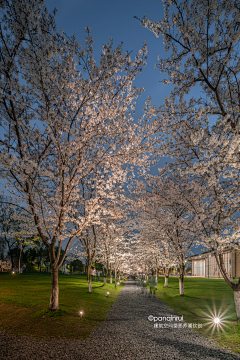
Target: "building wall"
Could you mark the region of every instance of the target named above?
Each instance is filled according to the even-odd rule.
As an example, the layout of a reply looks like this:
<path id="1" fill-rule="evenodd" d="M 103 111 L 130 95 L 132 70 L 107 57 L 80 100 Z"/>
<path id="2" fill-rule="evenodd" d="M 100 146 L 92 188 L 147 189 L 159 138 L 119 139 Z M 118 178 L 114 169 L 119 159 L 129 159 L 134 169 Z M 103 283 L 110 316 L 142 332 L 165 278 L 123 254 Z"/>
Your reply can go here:
<path id="1" fill-rule="evenodd" d="M 200 259 L 193 259 L 192 262 L 192 275 L 195 276 L 203 276 L 211 278 L 222 278 L 222 275 L 219 268 L 218 267 L 215 257 L 213 254 L 206 254 L 204 258 L 203 259 L 202 255 Z M 236 277 L 240 277 L 240 252 L 237 252 L 235 256 L 235 251 L 228 251 L 223 254 L 224 263 L 225 267 L 227 273 L 230 278 Z M 236 261 L 236 267 L 235 264 L 235 259 Z"/>
<path id="2" fill-rule="evenodd" d="M 192 275 L 195 276 L 203 276 L 204 278 L 205 274 L 205 259 L 200 259 L 198 260 L 193 260 L 192 263 Z"/>
<path id="3" fill-rule="evenodd" d="M 214 255 L 208 255 L 208 259 L 207 259 L 209 266 L 208 275 L 206 276 L 213 277 L 219 277 L 217 278 L 221 277 L 221 274 L 219 269 L 215 258 Z"/>
<path id="4" fill-rule="evenodd" d="M 240 252 L 236 252 L 236 273 L 235 277 L 238 278 L 240 277 Z"/>
<path id="5" fill-rule="evenodd" d="M 218 266 L 214 255 L 213 254 L 209 254 L 206 258 L 206 277 L 209 277 L 214 278 L 214 277 L 218 278 L 222 278 L 222 275 L 220 270 Z M 232 254 L 229 250 L 229 252 L 225 252 L 223 255 L 223 258 L 226 271 L 229 277 L 233 277 L 232 272 Z"/>
<path id="6" fill-rule="evenodd" d="M 239 278 L 240 276 L 240 252 L 235 250 L 232 253 L 232 269 L 233 277 Z"/>

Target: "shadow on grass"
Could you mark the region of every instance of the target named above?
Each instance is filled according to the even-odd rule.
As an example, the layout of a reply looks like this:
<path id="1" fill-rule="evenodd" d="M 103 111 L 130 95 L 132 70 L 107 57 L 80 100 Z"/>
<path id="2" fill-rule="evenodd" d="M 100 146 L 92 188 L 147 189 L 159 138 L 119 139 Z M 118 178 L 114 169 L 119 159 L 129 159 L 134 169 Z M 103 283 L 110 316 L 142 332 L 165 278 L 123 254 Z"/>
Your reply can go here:
<path id="1" fill-rule="evenodd" d="M 37 314 L 37 317 L 47 317 L 54 318 L 63 317 L 67 316 L 67 312 L 63 310 L 59 309 L 60 310 L 55 310 L 53 311 L 49 309 L 45 309 L 43 310 Z"/>

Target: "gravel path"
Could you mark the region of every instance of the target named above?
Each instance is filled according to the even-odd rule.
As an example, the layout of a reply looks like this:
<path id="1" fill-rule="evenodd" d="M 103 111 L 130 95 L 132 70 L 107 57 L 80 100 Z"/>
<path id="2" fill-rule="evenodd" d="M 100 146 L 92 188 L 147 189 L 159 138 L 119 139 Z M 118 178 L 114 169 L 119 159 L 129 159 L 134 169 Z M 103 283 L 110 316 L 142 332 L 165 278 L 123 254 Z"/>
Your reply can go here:
<path id="1" fill-rule="evenodd" d="M 92 333 L 86 341 L 73 341 L 69 342 L 52 340 L 42 340 L 10 336 L 4 332 L 0 332 L 0 359 L 23 360 L 65 359 L 80 360 L 101 360 L 125 359 L 129 360 L 162 359 L 166 360 L 177 359 L 205 360 L 216 359 L 230 360 L 231 359 L 240 359 L 240 355 L 231 353 L 218 347 L 199 336 L 191 328 L 158 328 L 154 327 L 154 324 L 165 326 L 172 324 L 185 323 L 180 321 L 160 321 L 148 320 L 148 316 L 159 317 L 168 317 L 175 314 L 158 299 L 150 295 L 146 292 L 133 281 L 128 281 L 121 291 L 117 299 L 109 312 L 107 317 L 103 324 Z"/>

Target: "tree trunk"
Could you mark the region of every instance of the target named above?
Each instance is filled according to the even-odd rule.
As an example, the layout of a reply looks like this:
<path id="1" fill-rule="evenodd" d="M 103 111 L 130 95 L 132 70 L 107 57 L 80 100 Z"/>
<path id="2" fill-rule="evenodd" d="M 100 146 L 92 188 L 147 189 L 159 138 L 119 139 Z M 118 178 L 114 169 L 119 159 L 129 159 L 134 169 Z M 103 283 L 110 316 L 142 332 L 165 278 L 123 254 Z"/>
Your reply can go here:
<path id="1" fill-rule="evenodd" d="M 50 302 L 49 306 L 50 310 L 58 310 L 59 308 L 59 296 L 58 277 L 58 267 L 51 267 L 51 293 Z"/>
<path id="2" fill-rule="evenodd" d="M 156 266 L 156 272 L 155 283 L 158 284 L 158 270 Z"/>
<path id="3" fill-rule="evenodd" d="M 115 288 L 116 290 L 116 242 L 115 245 L 115 257 L 114 270 L 114 274 Z"/>
<path id="4" fill-rule="evenodd" d="M 236 312 L 237 316 L 237 320 L 240 321 L 240 291 L 234 291 L 234 297 Z"/>
<path id="5" fill-rule="evenodd" d="M 169 267 L 164 267 L 165 282 L 165 285 L 163 286 L 168 287 L 168 283 L 169 273 Z"/>
<path id="6" fill-rule="evenodd" d="M 7 242 L 9 250 L 9 254 L 11 259 L 11 271 L 13 271 L 13 257 L 10 245 L 9 244 L 9 240 L 8 242 L 5 234 L 5 241 Z"/>
<path id="7" fill-rule="evenodd" d="M 180 295 L 183 296 L 184 296 L 184 285 L 183 278 L 181 277 L 179 277 L 179 285 Z"/>
<path id="8" fill-rule="evenodd" d="M 21 272 L 21 259 L 23 246 L 21 242 L 20 248 L 19 259 L 19 275 Z"/>
<path id="9" fill-rule="evenodd" d="M 106 266 L 103 271 L 104 271 L 104 285 L 108 284 L 107 283 L 107 271 Z"/>
<path id="10" fill-rule="evenodd" d="M 90 294 L 92 292 L 92 288 L 91 277 L 88 281 L 88 286 Z"/>
<path id="11" fill-rule="evenodd" d="M 184 265 L 180 265 L 179 268 L 179 273 L 180 271 L 179 278 L 179 285 L 180 295 L 183 296 L 184 296 L 184 270 L 185 266 Z"/>
<path id="12" fill-rule="evenodd" d="M 226 271 L 226 269 L 224 263 L 223 254 L 221 253 L 217 254 L 215 251 L 214 255 L 218 266 L 220 270 L 223 277 L 229 286 L 233 289 L 234 295 L 235 305 L 237 317 L 237 321 L 240 321 L 240 277 L 237 284 L 232 280 L 230 278 Z"/>
<path id="13" fill-rule="evenodd" d="M 112 283 L 112 264 L 110 264 L 110 283 Z"/>
<path id="14" fill-rule="evenodd" d="M 92 290 L 91 277 L 90 270 L 91 272 L 91 268 L 92 267 L 88 266 L 87 271 L 87 279 L 89 291 L 91 294 Z"/>

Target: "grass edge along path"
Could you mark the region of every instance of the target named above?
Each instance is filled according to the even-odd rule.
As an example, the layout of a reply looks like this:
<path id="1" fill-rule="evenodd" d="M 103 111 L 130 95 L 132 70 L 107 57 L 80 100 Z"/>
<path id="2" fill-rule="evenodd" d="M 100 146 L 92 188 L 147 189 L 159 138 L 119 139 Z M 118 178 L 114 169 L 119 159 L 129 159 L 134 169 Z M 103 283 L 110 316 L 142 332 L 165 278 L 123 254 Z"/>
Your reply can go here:
<path id="1" fill-rule="evenodd" d="M 229 347 L 235 352 L 240 353 L 240 323 L 236 323 L 236 315 L 233 292 L 223 279 L 193 278 L 188 277 L 184 278 L 184 296 L 179 295 L 179 282 L 178 277 L 169 277 L 169 285 L 166 289 L 164 285 L 164 276 L 159 276 L 158 285 L 156 292 L 156 296 L 160 298 L 165 304 L 178 314 L 182 316 L 187 323 L 196 324 L 202 324 L 202 329 L 193 329 L 206 338 L 215 340 L 221 347 Z M 222 319 L 221 327 L 213 326 L 213 317 L 218 317 Z"/>
<path id="2" fill-rule="evenodd" d="M 86 339 L 93 329 L 102 323 L 124 284 L 122 281 L 116 290 L 114 284 L 110 284 L 108 279 L 108 283 L 104 286 L 102 281 L 92 283 L 93 287 L 93 292 L 89 294 L 86 276 L 80 275 L 63 275 L 59 274 L 59 298 L 60 310 L 52 312 L 48 310 L 48 306 L 50 297 L 51 281 L 50 273 L 35 273 L 15 275 L 0 273 L 0 329 L 4 329 L 11 334 L 21 336 L 32 336 L 40 338 L 52 338 L 70 340 Z M 80 311 L 84 313 L 80 317 Z M 106 296 L 108 291 L 110 296 Z"/>

